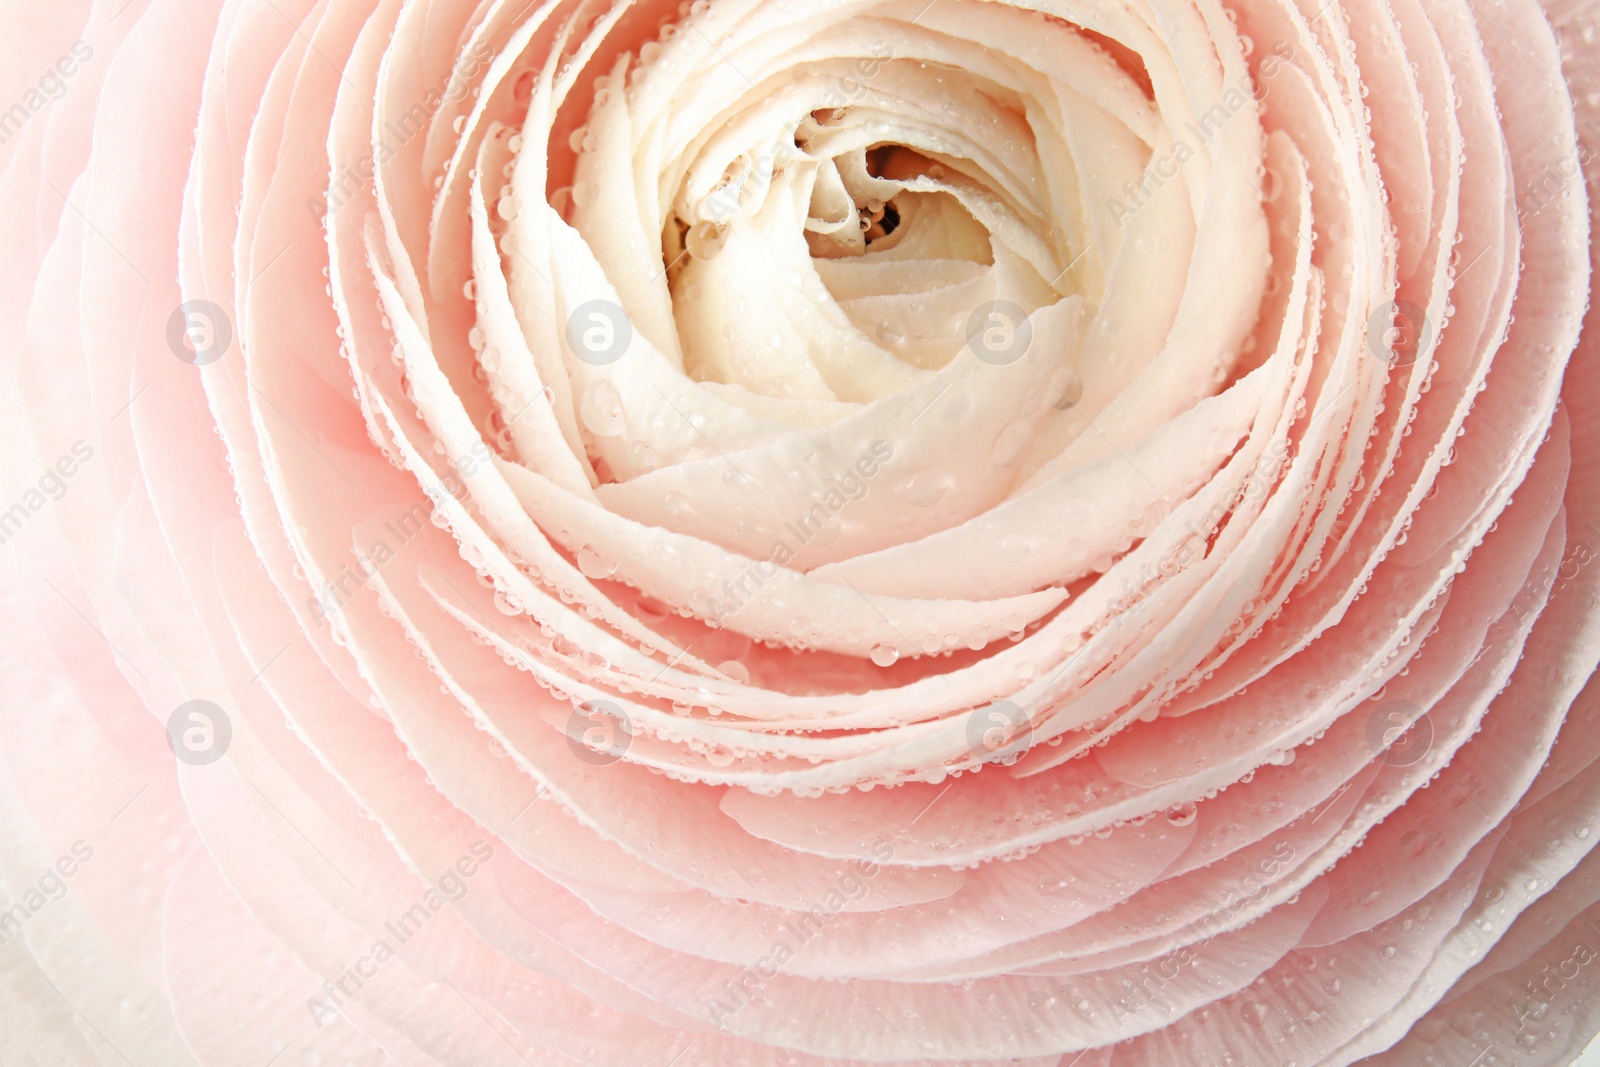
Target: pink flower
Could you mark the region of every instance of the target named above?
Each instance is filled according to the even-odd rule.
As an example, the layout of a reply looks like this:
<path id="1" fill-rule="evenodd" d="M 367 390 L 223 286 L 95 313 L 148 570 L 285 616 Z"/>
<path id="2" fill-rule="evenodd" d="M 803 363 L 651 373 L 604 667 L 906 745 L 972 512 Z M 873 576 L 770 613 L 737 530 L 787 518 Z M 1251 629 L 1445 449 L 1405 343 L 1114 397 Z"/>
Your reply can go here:
<path id="1" fill-rule="evenodd" d="M 1600 81 L 1593 6 L 1564 0 L 1107 3 L 975 0 L 603 2 L 64 0 L 0 14 L 0 337 L 5 343 L 4 649 L 12 712 L 0 717 L 0 1017 L 8 1062 L 170 1064 L 1036 1065 L 1569 1063 L 1594 1034 L 1600 951 L 1600 703 L 1584 689 L 1600 656 L 1600 372 L 1586 322 Z"/>

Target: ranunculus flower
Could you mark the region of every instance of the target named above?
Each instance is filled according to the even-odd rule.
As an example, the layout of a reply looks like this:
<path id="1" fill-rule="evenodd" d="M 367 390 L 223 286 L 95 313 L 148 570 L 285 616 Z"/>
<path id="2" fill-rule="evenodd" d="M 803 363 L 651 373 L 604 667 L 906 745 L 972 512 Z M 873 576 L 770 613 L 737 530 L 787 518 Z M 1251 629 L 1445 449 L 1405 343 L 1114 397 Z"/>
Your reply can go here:
<path id="1" fill-rule="evenodd" d="M 1563 1064 L 1600 1029 L 1600 704 L 1588 682 L 1600 652 L 1600 364 L 1585 325 L 1600 84 L 1593 5 L 1562 0 L 1155 0 L 697 0 L 691 5 L 570 0 L 57 0 L 0 14 L 0 178 L 5 692 L 0 731 L 0 1060 L 45 1064 L 1060 1065 Z"/>

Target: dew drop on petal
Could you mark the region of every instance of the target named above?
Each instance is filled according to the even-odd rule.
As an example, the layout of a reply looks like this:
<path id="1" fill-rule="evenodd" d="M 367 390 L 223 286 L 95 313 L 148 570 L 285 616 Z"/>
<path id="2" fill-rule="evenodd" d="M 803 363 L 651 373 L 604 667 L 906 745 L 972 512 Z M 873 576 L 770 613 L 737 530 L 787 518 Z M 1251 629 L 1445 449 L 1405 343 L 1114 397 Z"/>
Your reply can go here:
<path id="1" fill-rule="evenodd" d="M 577 560 L 580 570 L 585 576 L 596 579 L 610 578 L 618 570 L 618 563 L 591 546 L 585 546 L 577 553 Z"/>
<path id="2" fill-rule="evenodd" d="M 629 447 L 629 456 L 635 466 L 646 470 L 653 469 L 657 466 L 659 459 L 655 449 L 649 443 L 642 441 L 635 441 Z"/>
<path id="3" fill-rule="evenodd" d="M 948 486 L 948 477 L 936 468 L 917 472 L 900 485 L 899 493 L 906 501 L 917 507 L 930 507 L 937 503 L 946 493 Z"/>
<path id="4" fill-rule="evenodd" d="M 1073 407 L 1081 401 L 1084 389 L 1082 380 L 1076 371 L 1070 368 L 1062 368 L 1053 374 L 1047 386 L 1046 395 L 1051 405 L 1057 409 L 1062 410 Z"/>
<path id="5" fill-rule="evenodd" d="M 1169 809 L 1166 814 L 1167 821 L 1174 826 L 1187 826 L 1195 821 L 1197 814 L 1197 805 L 1193 802 L 1184 802 Z"/>
<path id="6" fill-rule="evenodd" d="M 1032 442 L 1033 429 L 1026 421 L 1018 420 L 1007 427 L 996 439 L 992 453 L 992 462 L 999 467 L 1014 467 L 1021 463 L 1027 453 Z"/>
<path id="7" fill-rule="evenodd" d="M 624 429 L 624 414 L 621 397 L 616 387 L 608 380 L 600 380 L 586 393 L 581 404 L 581 416 L 585 427 L 597 436 L 604 437 L 618 436 Z"/>

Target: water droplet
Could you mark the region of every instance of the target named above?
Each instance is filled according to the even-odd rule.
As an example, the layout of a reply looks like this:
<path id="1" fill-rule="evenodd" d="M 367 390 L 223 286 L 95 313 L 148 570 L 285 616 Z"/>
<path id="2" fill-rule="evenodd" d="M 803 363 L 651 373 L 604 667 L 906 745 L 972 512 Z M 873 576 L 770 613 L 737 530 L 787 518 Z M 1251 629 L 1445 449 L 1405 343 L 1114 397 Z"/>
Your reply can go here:
<path id="1" fill-rule="evenodd" d="M 917 507 L 931 507 L 943 497 L 949 488 L 949 479 L 943 472 L 936 469 L 928 469 L 916 473 L 906 480 L 899 488 L 900 495 L 908 502 Z"/>
<path id="2" fill-rule="evenodd" d="M 590 546 L 585 546 L 577 553 L 577 561 L 581 572 L 588 577 L 596 579 L 610 578 L 618 570 L 618 563 Z"/>
<path id="3" fill-rule="evenodd" d="M 654 448 L 645 441 L 634 441 L 629 448 L 630 458 L 636 467 L 647 470 L 652 469 L 658 464 L 658 456 Z"/>
<path id="4" fill-rule="evenodd" d="M 621 397 L 615 385 L 603 378 L 593 386 L 584 397 L 581 406 L 581 416 L 585 426 L 597 436 L 604 437 L 619 436 L 623 431 L 625 420 Z"/>
<path id="5" fill-rule="evenodd" d="M 1026 421 L 1018 420 L 1006 428 L 997 438 L 993 447 L 992 460 L 995 465 L 1001 467 L 1011 467 L 1019 465 L 1029 450 L 1032 443 L 1032 428 Z"/>
<path id="6" fill-rule="evenodd" d="M 1047 386 L 1046 396 L 1052 406 L 1058 410 L 1065 410 L 1074 406 L 1081 401 L 1083 394 L 1083 383 L 1076 371 L 1070 368 L 1062 368 L 1053 374 Z"/>
<path id="7" fill-rule="evenodd" d="M 1197 815 L 1197 805 L 1193 802 L 1185 802 L 1170 808 L 1166 814 L 1167 821 L 1174 826 L 1187 826 L 1194 822 Z"/>

